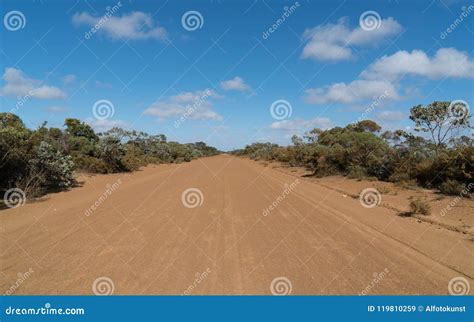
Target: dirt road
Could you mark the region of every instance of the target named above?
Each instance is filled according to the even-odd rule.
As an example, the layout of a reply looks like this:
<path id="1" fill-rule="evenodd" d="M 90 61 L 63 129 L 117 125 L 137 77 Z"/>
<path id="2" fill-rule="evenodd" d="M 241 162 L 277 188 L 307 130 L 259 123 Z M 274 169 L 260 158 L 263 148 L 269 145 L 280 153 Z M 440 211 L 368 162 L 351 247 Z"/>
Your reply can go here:
<path id="1" fill-rule="evenodd" d="M 20 294 L 133 294 L 270 294 L 274 293 L 311 294 L 448 294 L 448 287 L 473 287 L 474 267 L 474 243 L 468 236 L 409 218 L 403 218 L 382 207 L 364 208 L 358 200 L 246 159 L 223 155 L 176 165 L 151 166 L 131 174 L 102 175 L 84 178 L 83 185 L 70 191 L 50 195 L 44 200 L 28 203 L 21 207 L 0 211 L 1 243 L 1 289 L 3 293 Z"/>

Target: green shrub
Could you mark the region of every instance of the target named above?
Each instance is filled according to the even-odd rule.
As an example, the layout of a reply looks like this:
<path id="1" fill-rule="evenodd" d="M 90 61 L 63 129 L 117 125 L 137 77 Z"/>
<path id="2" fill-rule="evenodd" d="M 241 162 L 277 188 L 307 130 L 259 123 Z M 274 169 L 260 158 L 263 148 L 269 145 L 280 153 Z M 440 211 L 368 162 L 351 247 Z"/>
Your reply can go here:
<path id="1" fill-rule="evenodd" d="M 75 181 L 74 179 L 73 172 L 74 165 L 71 159 L 71 156 L 65 155 L 56 150 L 49 144 L 42 141 L 37 149 L 35 157 L 29 161 L 29 164 L 33 173 L 35 173 L 45 187 L 52 188 L 68 188 L 72 186 Z"/>
<path id="2" fill-rule="evenodd" d="M 78 155 L 73 158 L 74 163 L 77 170 L 83 171 L 91 173 L 95 173 L 104 174 L 108 172 L 108 168 L 106 163 L 102 160 L 95 157 L 93 157 L 86 155 Z"/>
<path id="3" fill-rule="evenodd" d="M 349 170 L 347 176 L 348 178 L 353 179 L 361 180 L 365 178 L 367 175 L 367 174 L 364 168 L 360 166 L 350 166 L 348 170 Z"/>
<path id="4" fill-rule="evenodd" d="M 127 148 L 125 154 L 122 158 L 122 163 L 127 170 L 129 171 L 133 171 L 138 169 L 142 166 L 146 165 L 148 163 L 144 154 L 142 150 L 135 146 L 131 145 L 127 145 Z"/>
<path id="5" fill-rule="evenodd" d="M 45 123 L 35 130 L 28 130 L 18 116 L 10 113 L 0 113 L 0 192 L 13 188 L 20 188 L 29 196 L 36 196 L 49 190 L 66 189 L 74 184 L 73 170 L 85 171 L 92 173 L 110 173 L 136 170 L 141 166 L 151 163 L 164 163 L 189 161 L 201 157 L 219 154 L 218 149 L 208 146 L 203 142 L 184 144 L 176 142 L 167 142 L 166 135 L 149 135 L 145 133 L 114 128 L 104 133 L 96 134 L 93 128 L 89 125 L 76 119 L 65 119 L 65 131 L 58 128 L 47 128 Z"/>
<path id="6" fill-rule="evenodd" d="M 411 179 L 409 173 L 405 172 L 395 172 L 391 174 L 388 180 L 388 181 L 398 183 L 402 182 L 406 182 L 413 181 L 412 177 Z"/>
<path id="7" fill-rule="evenodd" d="M 457 181 L 448 179 L 448 180 L 440 184 L 439 187 L 440 192 L 447 195 L 460 195 L 464 192 L 465 186 Z"/>

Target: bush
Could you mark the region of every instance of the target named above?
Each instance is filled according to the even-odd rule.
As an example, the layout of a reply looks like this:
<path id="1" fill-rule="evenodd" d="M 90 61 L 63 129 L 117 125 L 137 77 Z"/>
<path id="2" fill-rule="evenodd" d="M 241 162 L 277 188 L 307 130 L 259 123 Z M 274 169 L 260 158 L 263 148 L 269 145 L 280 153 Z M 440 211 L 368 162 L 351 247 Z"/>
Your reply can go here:
<path id="1" fill-rule="evenodd" d="M 409 205 L 410 209 L 410 211 L 412 214 L 416 214 L 429 215 L 431 211 L 431 207 L 430 206 L 427 202 L 420 199 L 421 198 L 418 198 L 411 200 Z"/>
<path id="2" fill-rule="evenodd" d="M 390 188 L 383 185 L 379 185 L 375 187 L 377 188 L 376 189 L 382 194 L 388 194 L 392 191 L 391 190 Z"/>
<path id="3" fill-rule="evenodd" d="M 448 195 L 461 195 L 466 187 L 464 185 L 454 180 L 449 180 L 449 179 L 441 184 L 440 183 L 439 189 L 441 193 Z"/>
<path id="4" fill-rule="evenodd" d="M 103 138 L 102 137 L 98 145 L 98 155 L 100 159 L 104 161 L 107 166 L 107 172 L 110 173 L 129 171 L 123 163 L 123 158 L 126 153 L 126 147 L 121 143 L 119 139 L 111 136 L 107 136 Z"/>
<path id="5" fill-rule="evenodd" d="M 416 136 L 403 130 L 387 131 L 380 134 L 381 127 L 373 121 L 365 120 L 342 127 L 336 127 L 326 130 L 314 129 L 306 133 L 303 137 L 293 136 L 291 145 L 285 147 L 270 143 L 254 143 L 232 153 L 239 155 L 246 155 L 256 160 L 275 160 L 287 163 L 290 166 L 303 166 L 312 171 L 315 176 L 325 176 L 338 174 L 361 180 L 370 178 L 398 183 L 405 187 L 414 188 L 421 186 L 429 188 L 438 187 L 447 194 L 459 194 L 462 190 L 461 184 L 466 186 L 474 181 L 474 140 L 467 134 L 471 128 L 469 113 L 461 119 L 452 118 L 449 110 L 450 102 L 434 102 L 426 106 L 417 105 L 410 110 L 410 119 L 415 123 L 414 132 L 430 133 L 431 135 Z"/>
<path id="6" fill-rule="evenodd" d="M 81 170 L 86 172 L 104 174 L 108 172 L 108 167 L 106 163 L 102 160 L 95 157 L 90 156 L 86 155 L 79 155 L 73 158 L 76 170 Z"/>
<path id="7" fill-rule="evenodd" d="M 409 173 L 405 172 L 395 172 L 389 177 L 388 181 L 397 183 L 410 182 L 414 182 L 412 178 L 411 180 Z M 416 182 L 415 183 L 416 185 Z"/>
<path id="8" fill-rule="evenodd" d="M 137 170 L 140 166 L 152 163 L 164 163 L 190 161 L 197 158 L 205 156 L 215 155 L 220 152 L 215 148 L 207 146 L 204 142 L 181 144 L 177 142 L 167 142 L 166 135 L 149 135 L 145 133 L 114 128 L 104 133 L 96 134 L 91 126 L 76 119 L 65 119 L 65 130 L 57 128 L 47 128 L 45 123 L 35 130 L 27 129 L 19 117 L 10 113 L 0 113 L 0 193 L 11 188 L 20 188 L 29 196 L 36 196 L 48 190 L 67 189 L 74 184 L 73 170 L 80 170 L 93 173 L 110 173 Z"/>
<path id="9" fill-rule="evenodd" d="M 349 171 L 347 175 L 348 178 L 353 179 L 361 180 L 365 178 L 367 175 L 367 174 L 364 168 L 360 166 L 350 166 L 349 169 Z"/>
<path id="10" fill-rule="evenodd" d="M 147 164 L 146 159 L 144 154 L 142 150 L 139 149 L 139 148 L 132 145 L 127 145 L 126 153 L 125 154 L 122 158 L 122 162 L 125 168 L 129 171 L 133 171 L 138 169 L 142 166 Z"/>
<path id="11" fill-rule="evenodd" d="M 31 167 L 31 172 L 35 174 L 39 179 L 41 181 L 42 185 L 48 188 L 68 188 L 72 186 L 75 181 L 74 179 L 73 172 L 74 165 L 71 159 L 71 156 L 64 155 L 58 151 L 57 151 L 49 144 L 45 142 L 41 142 L 37 150 L 36 155 L 33 159 L 29 160 L 29 163 Z"/>

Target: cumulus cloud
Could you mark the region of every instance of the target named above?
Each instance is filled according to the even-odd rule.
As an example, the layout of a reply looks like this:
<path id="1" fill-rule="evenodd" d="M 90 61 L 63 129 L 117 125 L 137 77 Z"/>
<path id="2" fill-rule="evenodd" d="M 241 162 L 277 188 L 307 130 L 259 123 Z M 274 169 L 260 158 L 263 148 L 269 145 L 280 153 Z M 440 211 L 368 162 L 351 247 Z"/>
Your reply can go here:
<path id="1" fill-rule="evenodd" d="M 220 96 L 212 90 L 208 89 L 191 92 L 183 92 L 164 100 L 157 101 L 144 111 L 144 115 L 149 115 L 157 117 L 161 119 L 179 118 L 185 116 L 188 118 L 198 120 L 222 120 L 222 116 L 215 112 L 213 109 L 212 99 L 219 98 Z"/>
<path id="2" fill-rule="evenodd" d="M 225 90 L 232 90 L 246 92 L 250 92 L 252 91 L 251 87 L 247 84 L 245 82 L 241 77 L 237 76 L 232 79 L 224 81 L 220 83 L 221 87 Z"/>
<path id="3" fill-rule="evenodd" d="M 361 28 L 360 26 L 353 29 L 349 27 L 345 18 L 341 19 L 335 24 L 331 24 L 321 25 L 311 29 L 307 29 L 303 35 L 304 40 L 307 42 L 302 53 L 302 58 L 306 58 L 325 61 L 334 61 L 347 60 L 353 58 L 352 47 L 372 46 L 401 32 L 402 28 L 400 24 L 390 17 L 386 19 L 382 19 L 380 27 L 376 29 L 367 31 Z"/>
<path id="4" fill-rule="evenodd" d="M 102 120 L 89 118 L 84 121 L 88 124 L 96 131 L 99 132 L 105 132 L 115 127 L 125 128 L 126 129 L 130 127 L 130 126 L 127 122 L 120 120 L 104 119 Z"/>
<path id="5" fill-rule="evenodd" d="M 356 80 L 346 84 L 343 82 L 320 88 L 311 88 L 307 90 L 305 99 L 308 103 L 315 104 L 338 103 L 343 103 L 348 104 L 369 99 L 376 99 L 381 96 L 388 99 L 398 99 L 399 96 L 394 85 L 389 82 L 381 80 Z"/>
<path id="6" fill-rule="evenodd" d="M 42 81 L 30 78 L 24 74 L 21 70 L 11 67 L 5 69 L 5 71 L 2 77 L 6 84 L 0 88 L 0 95 L 9 97 L 28 96 L 39 99 L 64 99 L 67 95 L 60 89 L 53 86 L 43 85 Z"/>
<path id="7" fill-rule="evenodd" d="M 430 79 L 438 79 L 446 77 L 457 78 L 470 78 L 474 77 L 474 62 L 466 53 L 459 51 L 454 48 L 440 48 L 431 59 L 426 53 L 421 50 L 414 50 L 410 52 L 406 51 L 399 51 L 392 55 L 388 56 L 384 56 L 373 63 L 361 74 L 361 77 L 368 79 L 382 79 L 395 80 L 404 75 L 410 75 L 426 77 Z"/>
<path id="8" fill-rule="evenodd" d="M 396 100 L 402 98 L 398 93 L 401 87 L 399 81 L 405 76 L 409 76 L 424 77 L 429 79 L 452 78 L 474 78 L 474 60 L 465 53 L 452 48 L 441 48 L 431 57 L 421 50 L 414 50 L 411 52 L 403 51 L 399 51 L 391 55 L 378 59 L 359 75 L 359 79 L 353 81 L 349 83 L 342 82 L 323 87 L 307 89 L 305 98 L 308 103 L 317 104 L 324 104 L 334 102 L 348 104 L 366 100 L 374 100 L 378 97 L 382 96 L 386 99 Z M 411 91 L 408 88 L 405 93 Z"/>
<path id="9" fill-rule="evenodd" d="M 167 32 L 165 28 L 156 25 L 151 14 L 136 11 L 126 14 L 120 17 L 116 16 L 104 17 L 95 17 L 86 12 L 73 14 L 72 20 L 75 25 L 85 25 L 89 27 L 94 28 L 100 33 L 104 33 L 113 39 L 129 39 L 133 40 L 152 39 L 156 39 L 163 40 L 167 38 Z"/>
<path id="10" fill-rule="evenodd" d="M 273 122 L 270 126 L 271 129 L 291 132 L 295 133 L 297 132 L 301 132 L 315 128 L 327 129 L 332 127 L 332 123 L 330 119 L 325 117 L 317 117 L 317 118 L 306 120 L 302 119 L 288 120 Z"/>

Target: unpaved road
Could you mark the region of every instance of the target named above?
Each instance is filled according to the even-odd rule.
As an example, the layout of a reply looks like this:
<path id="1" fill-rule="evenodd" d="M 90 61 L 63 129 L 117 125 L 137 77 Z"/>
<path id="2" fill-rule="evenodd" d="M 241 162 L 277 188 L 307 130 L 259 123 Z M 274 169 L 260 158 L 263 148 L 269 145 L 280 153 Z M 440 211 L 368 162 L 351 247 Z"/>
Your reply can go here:
<path id="1" fill-rule="evenodd" d="M 464 278 L 474 290 L 474 243 L 468 236 L 409 218 L 401 218 L 392 211 L 379 207 L 369 209 L 362 207 L 359 201 L 323 187 L 261 165 L 251 160 L 222 155 L 182 164 L 153 166 L 131 174 L 102 175 L 85 178 L 83 186 L 67 192 L 52 194 L 43 200 L 0 212 L 1 242 L 1 291 L 16 294 L 93 294 L 93 285 L 96 280 L 96 293 L 112 291 L 116 294 L 270 294 L 272 281 L 279 277 L 294 294 L 448 294 L 448 284 L 454 278 Z M 196 201 L 190 195 L 188 207 L 183 205 L 182 194 L 189 188 L 198 188 L 204 198 Z M 104 193 L 108 186 L 112 193 Z"/>

